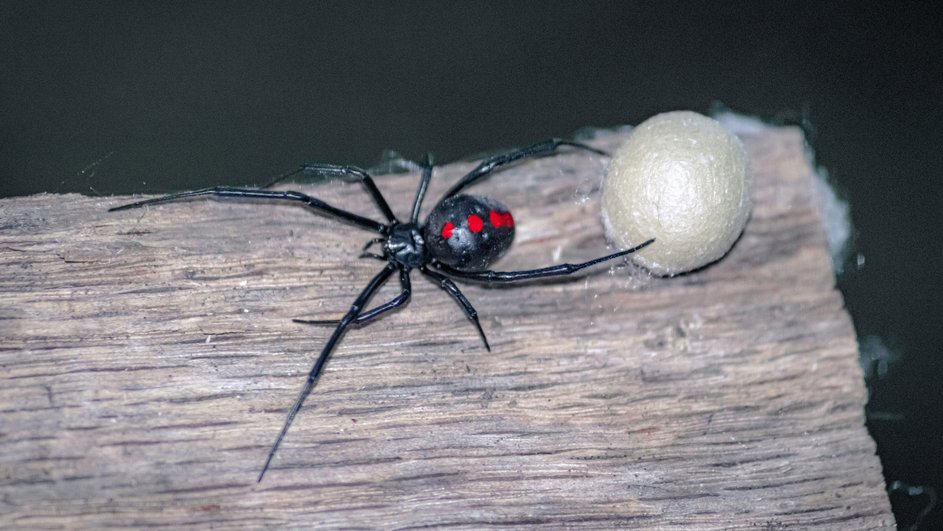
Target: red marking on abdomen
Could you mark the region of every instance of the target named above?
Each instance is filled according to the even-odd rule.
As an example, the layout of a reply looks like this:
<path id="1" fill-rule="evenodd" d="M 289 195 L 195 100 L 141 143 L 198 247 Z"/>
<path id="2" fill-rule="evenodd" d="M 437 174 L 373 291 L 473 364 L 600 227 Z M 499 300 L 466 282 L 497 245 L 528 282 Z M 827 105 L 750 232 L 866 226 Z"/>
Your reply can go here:
<path id="1" fill-rule="evenodd" d="M 444 239 L 449 239 L 452 235 L 454 229 L 454 225 L 450 222 L 446 222 L 442 228 L 441 234 Z"/>
<path id="2" fill-rule="evenodd" d="M 513 227 L 514 223 L 513 218 L 510 212 L 506 212 L 502 213 L 493 210 L 489 212 L 489 219 L 492 225 L 497 228 L 506 227 Z"/>
<path id="3" fill-rule="evenodd" d="M 480 232 L 483 228 L 483 220 L 478 215 L 472 214 L 467 217 L 469 229 L 474 233 Z"/>

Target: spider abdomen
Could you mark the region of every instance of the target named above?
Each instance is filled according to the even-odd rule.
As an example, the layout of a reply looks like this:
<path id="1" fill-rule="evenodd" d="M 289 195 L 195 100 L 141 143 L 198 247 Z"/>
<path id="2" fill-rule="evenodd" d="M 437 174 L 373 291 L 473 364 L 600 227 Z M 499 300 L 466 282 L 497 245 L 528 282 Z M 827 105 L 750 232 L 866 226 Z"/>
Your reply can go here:
<path id="1" fill-rule="evenodd" d="M 434 258 L 442 263 L 462 270 L 471 271 L 483 270 L 502 256 L 512 245 L 514 234 L 514 220 L 507 207 L 495 199 L 470 195 L 456 195 L 439 203 L 430 214 L 424 229 L 427 249 Z"/>

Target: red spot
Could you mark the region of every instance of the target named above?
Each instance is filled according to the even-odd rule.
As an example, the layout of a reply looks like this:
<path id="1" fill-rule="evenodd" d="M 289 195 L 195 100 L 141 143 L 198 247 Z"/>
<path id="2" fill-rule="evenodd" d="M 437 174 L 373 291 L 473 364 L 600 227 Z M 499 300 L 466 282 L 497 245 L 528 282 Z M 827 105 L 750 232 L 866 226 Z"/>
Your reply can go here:
<path id="1" fill-rule="evenodd" d="M 447 239 L 451 237 L 453 232 L 454 226 L 451 222 L 446 222 L 442 229 L 441 234 L 444 239 Z"/>
<path id="2" fill-rule="evenodd" d="M 470 230 L 474 233 L 480 232 L 483 228 L 483 220 L 478 216 L 473 214 L 468 216 L 468 225 Z"/>
<path id="3" fill-rule="evenodd" d="M 502 213 L 492 210 L 489 214 L 489 218 L 492 225 L 497 228 L 506 227 L 513 227 L 514 223 L 513 218 L 510 212 L 506 212 Z"/>

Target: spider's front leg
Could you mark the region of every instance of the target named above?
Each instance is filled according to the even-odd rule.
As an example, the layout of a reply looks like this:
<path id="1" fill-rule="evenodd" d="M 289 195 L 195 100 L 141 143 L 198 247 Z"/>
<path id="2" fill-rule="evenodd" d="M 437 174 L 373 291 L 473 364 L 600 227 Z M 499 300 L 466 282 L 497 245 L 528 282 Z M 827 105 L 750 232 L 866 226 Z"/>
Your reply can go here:
<path id="1" fill-rule="evenodd" d="M 401 293 L 389 301 L 368 311 L 359 314 L 349 325 L 358 327 L 375 318 L 385 313 L 405 305 L 410 300 L 411 294 L 411 285 L 409 272 L 404 269 L 400 269 Z M 291 320 L 296 323 L 315 325 L 336 325 L 340 324 L 341 320 L 319 320 L 293 319 Z"/>
<path id="2" fill-rule="evenodd" d="M 396 269 L 395 264 L 389 263 L 368 284 L 353 303 L 348 311 L 341 319 L 310 370 L 306 381 L 289 412 L 281 430 L 272 446 L 258 478 L 258 483 L 262 480 L 274 456 L 296 415 L 307 397 L 313 389 L 331 353 L 349 327 L 361 313 L 369 300 L 373 295 L 386 281 Z"/>
<path id="3" fill-rule="evenodd" d="M 340 165 L 325 163 L 305 163 L 298 168 L 277 177 L 261 188 L 268 188 L 299 174 L 306 173 L 311 173 L 323 175 L 332 175 L 361 182 L 367 191 L 389 222 L 393 223 L 398 221 L 388 204 L 376 185 L 372 177 L 364 170 L 356 166 Z"/>
<path id="4" fill-rule="evenodd" d="M 326 202 L 312 196 L 294 191 L 276 191 L 227 187 L 218 186 L 196 190 L 171 194 L 110 208 L 109 212 L 120 211 L 176 201 L 189 198 L 211 196 L 215 197 L 263 200 L 277 200 L 303 203 L 315 210 L 364 228 L 382 234 L 387 230 L 387 225 L 331 205 Z"/>
<path id="5" fill-rule="evenodd" d="M 383 261 L 388 260 L 383 255 L 372 252 L 369 252 L 369 249 L 375 245 L 381 244 L 387 240 L 383 237 L 377 237 L 370 240 L 363 248 L 361 254 L 357 257 L 362 258 L 371 258 Z"/>

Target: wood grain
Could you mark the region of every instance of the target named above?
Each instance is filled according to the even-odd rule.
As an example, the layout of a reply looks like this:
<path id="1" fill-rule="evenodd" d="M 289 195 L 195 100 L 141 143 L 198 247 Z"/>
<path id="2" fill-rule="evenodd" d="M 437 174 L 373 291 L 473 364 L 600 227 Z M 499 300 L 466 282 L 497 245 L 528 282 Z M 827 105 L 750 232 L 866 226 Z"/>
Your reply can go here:
<path id="1" fill-rule="evenodd" d="M 410 306 L 347 335 L 291 429 L 264 482 L 254 482 L 270 445 L 330 329 L 294 324 L 291 317 L 339 317 L 381 263 L 356 257 L 370 234 L 291 205 L 200 200 L 114 213 L 105 210 L 132 199 L 45 195 L 0 200 L 0 522 L 11 527 L 69 528 L 114 526 L 283 527 L 551 527 L 700 529 L 781 528 L 865 529 L 894 527 L 874 445 L 864 427 L 865 392 L 852 325 L 836 290 L 799 131 L 785 127 L 743 137 L 757 175 L 754 211 L 744 234 L 726 259 L 690 275 L 661 280 L 626 265 L 568 282 L 511 287 L 461 286 L 478 311 L 493 350 L 489 353 L 451 298 L 417 274 Z M 598 184 L 607 160 L 592 154 L 571 151 L 516 166 L 475 187 L 513 207 L 518 224 L 517 244 L 499 268 L 513 269 L 586 259 L 606 252 L 598 215 Z M 293 186 L 366 215 L 380 217 L 358 185 L 331 183 Z M 394 210 L 405 216 L 416 188 L 417 174 L 378 179 Z M 472 165 L 462 163 L 437 169 L 429 204 Z M 601 148 L 613 149 L 625 136 L 611 133 L 593 141 Z M 380 302 L 398 292 L 395 280 L 374 300 Z"/>

